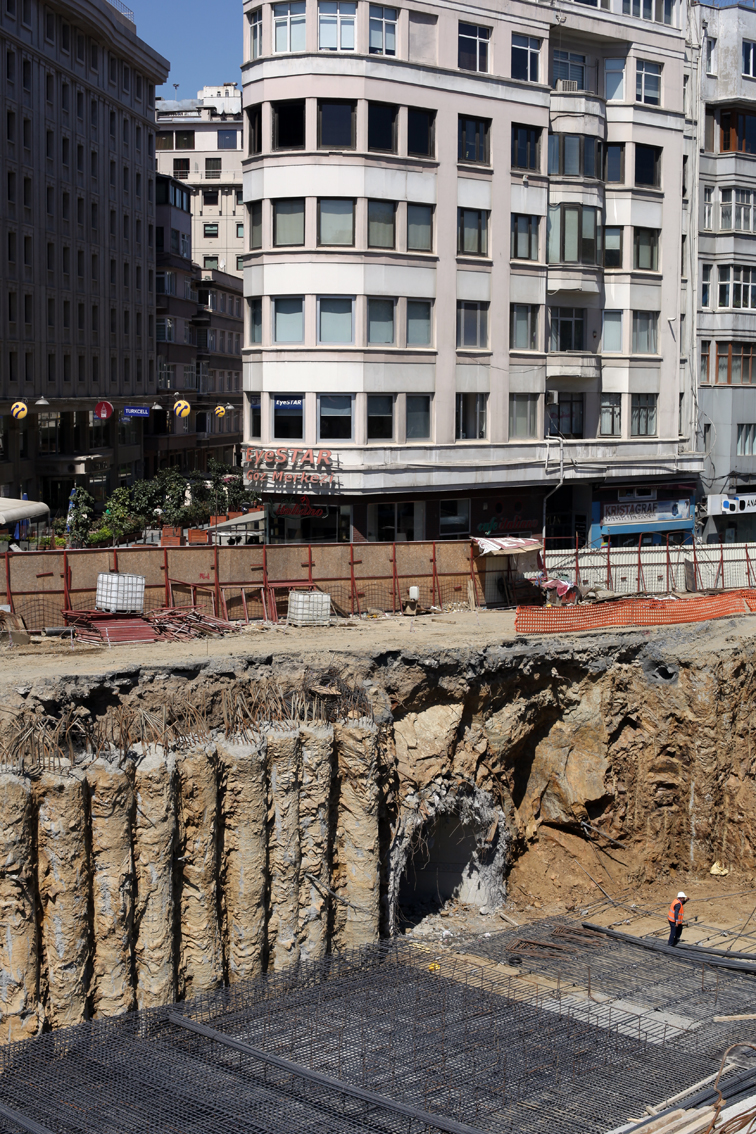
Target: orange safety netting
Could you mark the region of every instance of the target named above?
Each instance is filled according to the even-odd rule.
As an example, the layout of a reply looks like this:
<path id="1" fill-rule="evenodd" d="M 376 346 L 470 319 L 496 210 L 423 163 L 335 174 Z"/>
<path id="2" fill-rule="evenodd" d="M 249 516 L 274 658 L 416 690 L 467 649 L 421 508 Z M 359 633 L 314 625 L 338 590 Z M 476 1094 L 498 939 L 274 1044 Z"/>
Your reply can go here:
<path id="1" fill-rule="evenodd" d="M 521 633 L 564 633 L 590 630 L 614 626 L 650 626 L 701 622 L 713 619 L 756 612 L 756 590 L 741 590 L 720 594 L 682 600 L 633 599 L 624 601 L 602 603 L 591 606 L 541 607 L 521 606 L 517 608 L 515 627 Z"/>

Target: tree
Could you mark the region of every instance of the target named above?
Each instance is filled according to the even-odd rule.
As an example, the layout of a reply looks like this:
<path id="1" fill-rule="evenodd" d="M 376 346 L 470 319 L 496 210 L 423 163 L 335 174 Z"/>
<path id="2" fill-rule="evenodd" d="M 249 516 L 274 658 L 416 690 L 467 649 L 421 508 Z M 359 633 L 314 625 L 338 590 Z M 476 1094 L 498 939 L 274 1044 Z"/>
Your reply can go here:
<path id="1" fill-rule="evenodd" d="M 93 497 L 82 487 L 75 487 L 73 499 L 69 507 L 67 523 L 67 531 L 71 547 L 81 547 L 87 542 L 87 538 L 92 525 L 95 510 Z"/>
<path id="2" fill-rule="evenodd" d="M 141 530 L 140 518 L 135 512 L 132 496 L 132 489 L 125 487 L 119 487 L 112 493 L 107 502 L 105 513 L 105 524 L 112 534 L 115 541 L 126 535 L 137 535 Z"/>

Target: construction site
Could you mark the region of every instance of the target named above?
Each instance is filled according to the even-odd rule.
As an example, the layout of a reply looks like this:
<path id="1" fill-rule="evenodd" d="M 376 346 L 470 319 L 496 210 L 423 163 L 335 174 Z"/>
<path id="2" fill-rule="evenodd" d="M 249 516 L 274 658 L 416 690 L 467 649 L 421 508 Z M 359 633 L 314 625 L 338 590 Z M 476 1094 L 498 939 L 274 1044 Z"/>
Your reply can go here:
<path id="1" fill-rule="evenodd" d="M 571 624 L 528 628 L 527 618 L 575 617 L 583 607 L 491 609 L 482 570 L 459 548 L 454 563 L 433 560 L 429 593 L 408 609 L 404 580 L 397 598 L 312 625 L 290 622 L 270 584 L 256 600 L 275 601 L 277 618 L 204 600 L 198 592 L 155 597 L 156 635 L 142 641 L 98 634 L 94 594 L 47 597 L 75 615 L 83 634 L 45 635 L 49 614 L 34 623 L 31 582 L 26 585 L 27 639 L 5 638 L 0 684 L 0 1132 L 19 1133 L 294 1131 L 496 1134 L 500 1131 L 677 1134 L 750 1131 L 756 1122 L 756 752 L 752 752 L 756 628 L 748 577 L 724 592 L 677 590 L 678 622 Z M 681 944 L 667 946 L 669 902 L 682 890 L 688 895 Z M 22 579 L 6 561 L 7 593 L 18 603 Z M 624 602 L 664 605 L 634 589 Z"/>

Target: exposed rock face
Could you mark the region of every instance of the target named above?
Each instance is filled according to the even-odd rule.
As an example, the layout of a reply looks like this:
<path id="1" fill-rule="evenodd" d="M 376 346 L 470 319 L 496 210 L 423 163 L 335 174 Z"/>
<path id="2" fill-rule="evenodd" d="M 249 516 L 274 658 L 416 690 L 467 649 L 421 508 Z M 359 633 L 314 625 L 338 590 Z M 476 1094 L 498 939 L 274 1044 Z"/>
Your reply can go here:
<path id="1" fill-rule="evenodd" d="M 343 657 L 347 679 L 366 683 L 376 720 L 347 716 L 334 726 L 292 723 L 228 741 L 217 689 L 232 697 L 271 677 L 290 689 L 300 683 L 306 660 L 291 657 L 236 659 L 233 674 L 210 663 L 187 676 L 136 668 L 102 679 L 72 678 L 64 684 L 41 682 L 25 695 L 28 711 L 58 715 L 72 708 L 97 716 L 105 702 L 136 703 L 156 713 L 176 695 L 205 707 L 208 743 L 140 750 L 44 773 L 35 780 L 0 771 L 0 1042 L 53 1026 L 155 1004 L 373 940 L 393 926 L 401 876 L 418 849 L 450 876 L 449 860 L 434 860 L 433 837 L 461 824 L 467 861 L 456 866 L 466 899 L 492 906 L 504 898 L 508 868 L 548 835 L 549 856 L 560 856 L 560 834 L 583 839 L 585 822 L 623 843 L 627 876 L 638 881 L 670 868 L 701 870 L 717 859 L 737 868 L 756 869 L 756 754 L 752 740 L 756 676 L 751 639 L 722 622 L 650 637 L 644 633 L 496 646 L 481 650 Z"/>

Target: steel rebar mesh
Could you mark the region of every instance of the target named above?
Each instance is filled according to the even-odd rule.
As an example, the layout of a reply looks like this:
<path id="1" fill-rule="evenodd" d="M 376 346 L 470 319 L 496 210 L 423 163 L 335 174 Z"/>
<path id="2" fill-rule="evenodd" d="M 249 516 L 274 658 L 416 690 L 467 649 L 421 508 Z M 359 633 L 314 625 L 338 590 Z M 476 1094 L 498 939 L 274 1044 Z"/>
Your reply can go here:
<path id="1" fill-rule="evenodd" d="M 494 1134 L 505 1131 L 551 1134 L 555 1126 L 567 1134 L 612 1129 L 717 1070 L 726 1042 L 711 1020 L 714 995 L 732 1007 L 753 1001 L 754 978 L 738 973 L 705 976 L 700 1000 L 701 964 L 662 958 L 613 942 L 600 948 L 574 941 L 575 954 L 548 948 L 536 967 L 553 978 L 537 985 L 505 963 L 524 939 L 571 943 L 552 921 L 468 944 L 465 955 L 394 941 L 344 954 L 206 994 L 177 1008 L 185 1017 L 254 1048 L 399 1103 Z M 376 1132 L 411 1134 L 437 1129 L 428 1123 L 328 1088 L 171 1023 L 167 1007 L 94 1022 L 0 1049 L 0 1101 L 60 1134 L 114 1134 L 179 1131 L 185 1134 L 302 1132 Z M 696 1028 L 669 1027 L 660 1014 L 633 1015 L 626 1002 L 652 996 L 695 1018 Z M 611 998 L 596 1003 L 585 993 L 588 963 L 596 1001 L 612 986 Z M 0 1131 L 18 1129 L 0 1118 Z"/>

